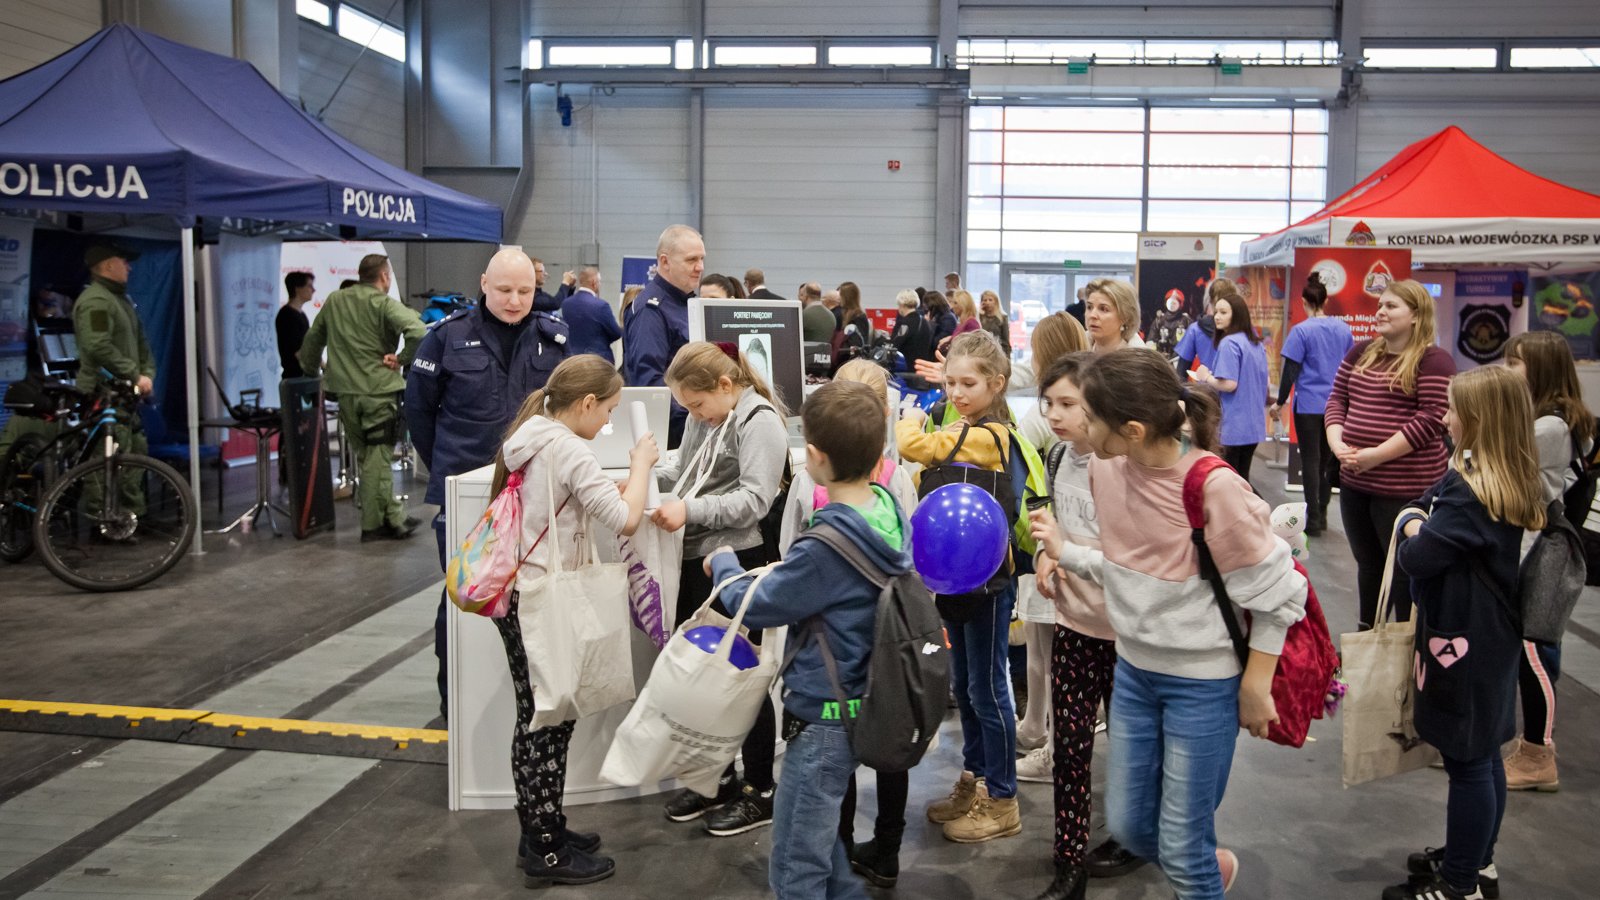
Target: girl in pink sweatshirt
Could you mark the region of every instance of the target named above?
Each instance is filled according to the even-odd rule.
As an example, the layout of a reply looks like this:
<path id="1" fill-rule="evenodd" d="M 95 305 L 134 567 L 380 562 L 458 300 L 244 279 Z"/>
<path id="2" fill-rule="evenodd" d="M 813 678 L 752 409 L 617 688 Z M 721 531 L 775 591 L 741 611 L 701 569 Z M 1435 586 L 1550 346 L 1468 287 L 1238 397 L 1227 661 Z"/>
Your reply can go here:
<path id="1" fill-rule="evenodd" d="M 1204 483 L 1205 538 L 1234 603 L 1252 613 L 1249 662 L 1242 670 L 1211 587 L 1201 576 L 1182 497 L 1188 471 L 1215 446 L 1219 405 L 1208 387 L 1182 385 L 1166 361 L 1145 349 L 1127 348 L 1096 358 L 1081 375 L 1088 437 L 1097 457 L 1089 465 L 1090 492 L 1098 510 L 1117 512 L 1099 516 L 1101 551 L 1058 540 L 1062 567 L 1104 585 L 1106 616 L 1116 636 L 1115 690 L 1109 719 L 1110 755 L 1106 802 L 1110 832 L 1133 854 L 1158 861 L 1181 900 L 1219 899 L 1238 873 L 1238 859 L 1231 851 L 1217 849 L 1213 815 L 1227 786 L 1236 735 L 1241 727 L 1262 738 L 1277 717 L 1270 686 L 1288 627 L 1304 615 L 1307 582 L 1294 570 L 1288 545 L 1271 532 L 1268 507 L 1234 471 L 1219 468 Z"/>

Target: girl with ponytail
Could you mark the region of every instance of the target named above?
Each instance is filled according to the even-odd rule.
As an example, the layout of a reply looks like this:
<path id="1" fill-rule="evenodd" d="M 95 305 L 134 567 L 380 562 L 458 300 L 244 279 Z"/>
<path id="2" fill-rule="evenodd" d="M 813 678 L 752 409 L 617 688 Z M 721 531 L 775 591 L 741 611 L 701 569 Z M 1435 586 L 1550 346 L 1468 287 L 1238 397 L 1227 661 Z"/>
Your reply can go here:
<path id="1" fill-rule="evenodd" d="M 685 530 L 676 623 L 692 616 L 715 587 L 704 567 L 704 556 L 723 545 L 736 551 L 740 565 L 748 571 L 774 561 L 761 526 L 782 490 L 789 455 L 785 404 L 733 343 L 690 342 L 678 351 L 665 373 L 665 382 L 689 417 L 676 460 L 657 469 L 662 491 L 675 493 L 654 513 L 653 522 L 665 531 Z M 730 763 L 715 797 L 705 797 L 685 788 L 667 802 L 665 815 L 673 821 L 689 821 L 706 816 L 706 831 L 717 836 L 736 835 L 771 823 L 774 793 L 773 766 L 777 722 L 771 700 L 762 704 L 756 723 L 743 745 L 744 777 L 742 784 Z M 752 629 L 750 639 L 759 645 L 761 633 Z"/>
<path id="2" fill-rule="evenodd" d="M 594 533 L 586 524 L 590 519 L 619 535 L 632 535 L 642 519 L 651 469 L 660 454 L 653 434 L 641 435 L 630 455 L 629 476 L 620 495 L 616 483 L 606 476 L 588 443 L 606 424 L 621 398 L 622 379 L 607 360 L 591 354 L 566 358 L 553 370 L 544 388 L 531 394 L 523 403 L 496 458 L 494 493 L 500 493 L 513 470 L 522 474 L 523 535 L 519 545 L 527 550 L 516 580 L 522 585 L 543 578 L 557 553 L 565 570 L 576 569 L 588 555 L 581 536 Z M 508 614 L 492 620 L 502 636 L 512 677 L 517 716 L 512 743 L 512 769 L 522 834 L 518 857 L 528 886 L 593 883 L 614 873 L 614 861 L 598 854 L 599 835 L 569 831 L 563 811 L 567 750 L 575 722 L 533 729 L 534 701 L 519 611 L 519 594 L 512 592 Z M 558 504 L 553 531 L 550 516 L 551 500 Z"/>
<path id="3" fill-rule="evenodd" d="M 1220 466 L 1204 481 L 1202 495 L 1207 543 L 1233 603 L 1252 614 L 1249 664 L 1241 667 L 1210 584 L 1201 575 L 1183 499 L 1185 480 L 1198 461 L 1214 454 L 1219 406 L 1209 386 L 1183 384 L 1161 355 L 1127 347 L 1096 357 L 1081 374 L 1086 436 L 1096 458 L 1089 462 L 1089 487 L 1096 509 L 1118 511 L 1099 519 L 1101 549 L 1063 541 L 1054 523 L 1041 513 L 1033 527 L 1042 552 L 1070 573 L 1104 586 L 1106 616 L 1117 639 L 1106 799 L 1109 830 L 1130 854 L 1159 862 L 1180 899 L 1220 898 L 1239 871 L 1235 853 L 1218 849 L 1213 817 L 1228 779 L 1239 728 L 1263 738 L 1277 717 L 1270 686 L 1288 627 L 1303 616 L 1307 582 L 1294 568 L 1288 545 L 1271 532 L 1268 507 L 1236 472 Z"/>

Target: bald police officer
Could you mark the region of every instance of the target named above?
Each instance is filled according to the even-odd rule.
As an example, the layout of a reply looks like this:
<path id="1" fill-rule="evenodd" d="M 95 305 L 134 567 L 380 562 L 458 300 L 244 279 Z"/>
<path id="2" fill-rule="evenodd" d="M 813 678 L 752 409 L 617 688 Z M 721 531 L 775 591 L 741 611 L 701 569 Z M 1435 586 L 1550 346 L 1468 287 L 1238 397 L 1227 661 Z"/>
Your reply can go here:
<path id="1" fill-rule="evenodd" d="M 402 505 L 394 496 L 391 468 L 393 446 L 401 434 L 399 399 L 405 380 L 401 370 L 412 358 L 426 331 L 418 313 L 389 295 L 392 276 L 387 256 L 369 253 L 358 265 L 359 283 L 330 294 L 306 336 L 298 356 L 306 375 L 314 377 L 321 371 L 324 347 L 329 351 L 325 388 L 338 396 L 340 420 L 348 447 L 360 474 L 362 541 L 409 538 L 420 521 L 406 516 Z"/>
<path id="2" fill-rule="evenodd" d="M 446 562 L 445 479 L 492 463 L 507 429 L 524 399 L 545 384 L 551 372 L 568 353 L 568 326 L 551 314 L 534 311 L 538 293 L 535 262 L 519 249 L 506 247 L 494 255 L 479 280 L 484 300 L 475 307 L 458 311 L 436 324 L 421 342 L 407 381 L 405 411 L 413 443 L 429 474 L 426 502 L 441 507 L 433 521 L 442 570 Z M 447 692 L 446 665 L 445 596 L 441 596 L 436 618 L 436 651 L 442 716 Z"/>
<path id="3" fill-rule="evenodd" d="M 687 304 L 697 288 L 705 267 L 705 248 L 700 234 L 689 225 L 672 225 L 663 232 L 658 241 L 656 274 L 635 299 L 624 326 L 622 374 L 628 386 L 665 386 L 664 373 L 678 350 L 688 342 L 688 321 Z M 687 412 L 674 401 L 671 412 L 668 446 L 674 448 L 680 443 Z"/>

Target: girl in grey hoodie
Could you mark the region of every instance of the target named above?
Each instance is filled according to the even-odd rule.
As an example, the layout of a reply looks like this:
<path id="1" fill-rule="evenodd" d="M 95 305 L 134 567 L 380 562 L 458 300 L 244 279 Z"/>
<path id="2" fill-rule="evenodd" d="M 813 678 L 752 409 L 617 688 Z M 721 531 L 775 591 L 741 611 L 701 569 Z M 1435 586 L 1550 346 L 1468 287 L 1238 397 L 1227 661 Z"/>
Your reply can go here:
<path id="1" fill-rule="evenodd" d="M 775 561 L 767 551 L 760 524 L 778 498 L 788 459 L 786 412 L 781 401 L 733 344 L 693 342 L 680 349 L 664 376 L 678 403 L 690 413 L 677 459 L 657 469 L 661 487 L 680 499 L 665 499 L 652 521 L 665 530 L 685 529 L 676 623 L 682 623 L 702 605 L 714 586 L 703 568 L 703 557 L 712 550 L 726 545 L 736 551 L 740 564 L 748 570 Z M 741 785 L 731 763 L 715 797 L 704 797 L 686 788 L 668 802 L 665 812 L 671 821 L 690 821 L 707 815 L 706 830 L 716 836 L 734 835 L 771 824 L 774 788 L 772 772 L 776 734 L 776 714 L 770 701 L 762 705 L 755 724 L 742 749 L 746 782 Z M 759 645 L 760 631 L 751 631 L 750 639 Z"/>

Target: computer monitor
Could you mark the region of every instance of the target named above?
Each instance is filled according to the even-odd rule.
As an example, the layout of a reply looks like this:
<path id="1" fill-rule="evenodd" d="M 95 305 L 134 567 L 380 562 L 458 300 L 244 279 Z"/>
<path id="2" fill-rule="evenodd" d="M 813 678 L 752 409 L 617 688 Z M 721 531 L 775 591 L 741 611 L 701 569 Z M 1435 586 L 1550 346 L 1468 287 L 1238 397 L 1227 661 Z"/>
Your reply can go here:
<path id="1" fill-rule="evenodd" d="M 801 303 L 790 300 L 708 300 L 694 298 L 689 301 L 689 339 L 734 343 L 755 368 L 765 376 L 793 415 L 797 415 L 804 398 L 805 377 L 802 348 Z"/>

